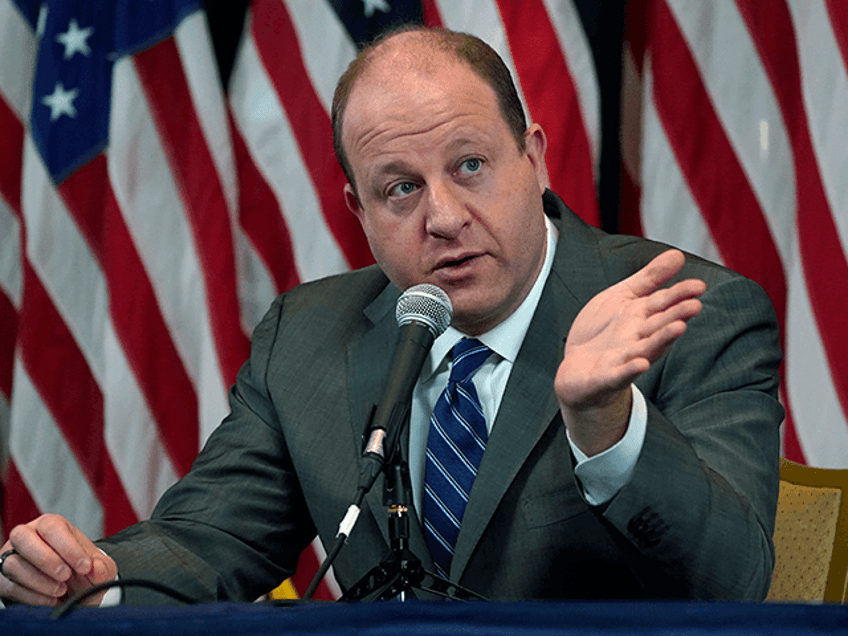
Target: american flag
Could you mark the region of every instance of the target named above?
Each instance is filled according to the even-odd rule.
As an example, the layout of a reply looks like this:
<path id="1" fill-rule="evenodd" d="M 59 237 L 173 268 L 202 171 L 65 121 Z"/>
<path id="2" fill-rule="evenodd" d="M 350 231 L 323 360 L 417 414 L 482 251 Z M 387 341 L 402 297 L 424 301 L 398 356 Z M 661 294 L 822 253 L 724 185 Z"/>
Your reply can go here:
<path id="1" fill-rule="evenodd" d="M 361 230 L 341 199 L 343 176 L 332 154 L 329 110 L 334 84 L 362 42 L 386 26 L 415 19 L 473 33 L 491 43 L 512 69 L 531 118 L 541 123 L 549 138 L 548 164 L 554 189 L 587 222 L 610 225 L 610 208 L 622 230 L 658 238 L 726 264 L 760 282 L 770 294 L 782 322 L 786 355 L 783 398 L 790 416 L 784 427 L 785 455 L 814 465 L 848 467 L 848 356 L 843 355 L 847 269 L 843 246 L 848 238 L 848 79 L 848 10 L 840 1 L 548 0 L 253 0 L 248 10 L 227 93 L 222 88 L 203 5 L 197 0 L 122 0 L 114 3 L 0 0 L 0 456 L 3 462 L 3 529 L 47 511 L 62 513 L 92 537 L 110 533 L 148 515 L 163 490 L 186 471 L 206 437 L 227 412 L 226 390 L 248 353 L 249 334 L 274 296 L 298 283 L 372 262 Z M 316 542 L 292 582 L 303 591 L 322 550 Z M 329 599 L 338 593 L 330 579 L 316 595 Z"/>
<path id="2" fill-rule="evenodd" d="M 624 56 L 622 222 L 637 231 L 723 263 L 760 283 L 771 297 L 781 323 L 784 352 L 782 398 L 788 414 L 783 427 L 783 454 L 793 460 L 823 467 L 848 467 L 848 261 L 848 146 L 848 4 L 839 0 L 708 1 L 688 0 L 641 0 L 628 2 L 628 25 Z"/>

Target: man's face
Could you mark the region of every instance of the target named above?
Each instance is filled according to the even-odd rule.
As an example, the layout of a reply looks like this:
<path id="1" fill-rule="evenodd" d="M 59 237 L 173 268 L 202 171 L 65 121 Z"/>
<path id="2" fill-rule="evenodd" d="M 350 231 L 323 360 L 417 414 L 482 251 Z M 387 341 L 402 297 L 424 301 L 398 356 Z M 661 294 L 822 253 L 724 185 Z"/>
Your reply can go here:
<path id="1" fill-rule="evenodd" d="M 489 330 L 510 315 L 526 297 L 542 265 L 545 252 L 545 226 L 541 195 L 548 183 L 544 163 L 545 135 L 536 124 L 525 133 L 527 148 L 522 154 L 501 114 L 494 91 L 465 64 L 428 49 L 417 54 L 429 56 L 430 71 L 421 71 L 414 55 L 379 59 L 356 81 L 344 115 L 343 140 L 357 186 L 358 198 L 349 184 L 345 189 L 346 204 L 358 216 L 377 262 L 393 283 L 402 289 L 424 282 L 437 285 L 449 295 L 454 309 L 453 326 L 472 336 Z"/>

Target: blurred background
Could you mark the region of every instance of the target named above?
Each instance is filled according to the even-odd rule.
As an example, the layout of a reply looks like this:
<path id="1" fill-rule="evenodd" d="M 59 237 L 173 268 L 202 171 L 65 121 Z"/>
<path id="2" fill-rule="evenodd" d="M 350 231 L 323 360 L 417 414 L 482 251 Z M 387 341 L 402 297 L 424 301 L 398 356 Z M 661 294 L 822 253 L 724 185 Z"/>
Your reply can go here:
<path id="1" fill-rule="evenodd" d="M 528 112 L 546 130 L 552 187 L 580 217 L 609 231 L 645 235 L 723 263 L 760 283 L 769 294 L 780 318 L 784 351 L 782 399 L 788 414 L 782 430 L 784 455 L 815 466 L 848 467 L 848 169 L 848 4 L 838 0 L 240 0 L 120 0 L 116 1 L 0 0 L 0 499 L 4 532 L 46 510 L 63 514 L 92 536 L 106 535 L 148 515 L 163 490 L 187 470 L 202 443 L 227 412 L 226 393 L 248 353 L 250 333 L 275 295 L 301 282 L 368 264 L 372 260 L 358 223 L 341 199 L 344 178 L 332 152 L 329 107 L 336 81 L 362 44 L 386 28 L 408 21 L 444 26 L 481 36 L 501 54 L 513 72 Z M 304 589 L 322 549 L 318 545 L 303 560 L 294 589 Z M 331 580 L 318 595 L 334 596 Z"/>

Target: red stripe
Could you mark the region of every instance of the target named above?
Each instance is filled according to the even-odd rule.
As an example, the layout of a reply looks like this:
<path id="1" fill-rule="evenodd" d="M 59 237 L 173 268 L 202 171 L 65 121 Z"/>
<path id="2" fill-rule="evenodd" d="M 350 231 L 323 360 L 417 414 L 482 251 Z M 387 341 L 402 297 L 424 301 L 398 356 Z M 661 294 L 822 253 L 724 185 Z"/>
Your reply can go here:
<path id="1" fill-rule="evenodd" d="M 4 139 L 0 147 L 0 185 L 0 196 L 6 203 L 12 212 L 20 219 L 21 213 L 21 182 L 24 129 L 16 115 L 8 105 L 0 92 L 0 130 L 4 131 Z M 17 311 L 8 297 L 0 290 L 0 389 L 10 401 L 11 396 L 15 346 L 18 321 Z"/>
<path id="2" fill-rule="evenodd" d="M 212 333 L 224 381 L 228 385 L 234 383 L 237 371 L 247 358 L 249 351 L 249 340 L 242 330 L 236 279 L 235 258 L 229 213 L 223 190 L 200 124 L 193 107 L 193 103 L 174 38 L 169 37 L 158 44 L 139 53 L 133 58 L 163 142 L 197 246 L 197 254 L 202 266 Z"/>
<path id="3" fill-rule="evenodd" d="M 181 475 L 188 471 L 199 449 L 199 420 L 196 394 L 188 374 L 171 339 L 152 287 L 110 187 L 105 156 L 100 155 L 74 173 L 60 186 L 59 192 L 101 266 L 109 293 L 109 307 L 112 323 L 126 356 L 158 427 L 163 444 L 170 456 L 175 469 Z"/>
<path id="4" fill-rule="evenodd" d="M 581 218 L 594 225 L 598 225 L 600 219 L 591 152 L 575 84 L 544 5 L 540 0 L 527 0 L 523 2 L 500 2 L 499 6 L 515 66 L 532 119 L 544 128 L 549 141 L 546 159 L 552 188 Z"/>
<path id="5" fill-rule="evenodd" d="M 0 391 L 10 403 L 12 392 L 15 346 L 18 327 L 18 313 L 10 299 L 0 289 Z"/>
<path id="6" fill-rule="evenodd" d="M 239 218 L 241 226 L 271 274 L 278 293 L 288 290 L 297 285 L 300 281 L 295 261 L 291 238 L 277 200 L 273 192 L 257 168 L 240 132 L 234 120 L 230 117 L 233 147 L 239 186 Z"/>
<path id="7" fill-rule="evenodd" d="M 788 7 L 783 3 L 773 2 L 766 5 L 750 0 L 738 0 L 740 11 L 748 26 L 778 100 L 793 150 L 797 189 L 797 229 L 804 275 L 808 294 L 843 413 L 848 417 L 848 339 L 844 338 L 845 318 L 848 314 L 848 296 L 834 291 L 844 289 L 848 276 L 848 265 L 825 193 L 806 118 L 795 34 Z"/>
<path id="8" fill-rule="evenodd" d="M 825 0 L 828 14 L 837 44 L 840 50 L 844 66 L 848 69 L 848 4 L 843 0 Z"/>
<path id="9" fill-rule="evenodd" d="M 638 236 L 643 236 L 644 234 L 641 222 L 640 208 L 641 204 L 641 191 L 638 185 L 632 178 L 624 162 L 620 160 L 620 201 L 619 224 L 618 231 L 623 234 Z"/>
<path id="10" fill-rule="evenodd" d="M 22 361 L 43 402 L 53 417 L 94 493 L 102 504 L 104 515 L 104 534 L 111 534 L 138 520 L 113 465 L 104 440 L 103 399 L 99 387 L 73 337 L 59 315 L 30 265 L 24 262 L 24 296 L 20 314 L 19 349 Z"/>
<path id="11" fill-rule="evenodd" d="M 672 14 L 664 1 L 655 5 L 653 28 L 655 36 L 651 50 L 654 79 L 654 99 L 659 117 L 687 183 L 725 263 L 731 268 L 756 281 L 768 292 L 783 326 L 786 312 L 786 286 L 782 265 L 761 208 L 720 122 L 701 79 L 698 68 Z"/>
<path id="12" fill-rule="evenodd" d="M 24 128 L 16 114 L 8 105 L 0 92 L 0 128 L 3 132 L 3 137 L 0 149 L 0 194 L 12 209 L 20 218 L 21 206 L 21 183 L 24 134 Z"/>
<path id="13" fill-rule="evenodd" d="M 320 561 L 314 549 L 310 545 L 300 555 L 296 572 L 290 579 L 293 586 L 299 597 L 302 597 L 308 588 L 311 581 L 320 566 Z M 326 577 L 321 582 L 313 595 L 314 600 L 335 600 L 335 598 L 326 582 Z"/>
<path id="14" fill-rule="evenodd" d="M 13 459 L 10 459 L 7 470 L 3 480 L 3 486 L 0 510 L 0 517 L 2 517 L 3 533 L 3 541 L 7 541 L 9 531 L 16 525 L 27 523 L 40 515 L 41 511 L 32 498 L 18 471 Z"/>
<path id="15" fill-rule="evenodd" d="M 436 0 L 422 0 L 423 18 L 424 24 L 431 27 L 439 27 L 444 25 L 444 21 L 436 4 Z"/>
<path id="16" fill-rule="evenodd" d="M 782 453 L 785 457 L 798 463 L 806 463 L 792 414 L 792 409 L 785 383 L 780 387 L 780 399 L 785 408 L 786 414 L 782 427 L 783 446 Z M 781 366 L 781 376 L 784 377 L 785 361 Z"/>
<path id="17" fill-rule="evenodd" d="M 625 4 L 625 39 L 629 44 L 634 62 L 641 77 L 643 70 L 643 66 L 648 37 L 647 28 L 649 21 L 648 13 L 650 9 L 649 5 L 652 0 L 628 0 Z"/>
<path id="18" fill-rule="evenodd" d="M 253 15 L 251 29 L 260 58 L 285 110 L 320 203 L 324 218 L 349 265 L 354 269 L 373 263 L 373 258 L 359 223 L 346 207 L 342 194 L 346 180 L 333 152 L 331 125 L 329 117 L 315 91 L 303 62 L 297 35 L 285 5 L 277 0 L 258 0 L 252 4 Z"/>

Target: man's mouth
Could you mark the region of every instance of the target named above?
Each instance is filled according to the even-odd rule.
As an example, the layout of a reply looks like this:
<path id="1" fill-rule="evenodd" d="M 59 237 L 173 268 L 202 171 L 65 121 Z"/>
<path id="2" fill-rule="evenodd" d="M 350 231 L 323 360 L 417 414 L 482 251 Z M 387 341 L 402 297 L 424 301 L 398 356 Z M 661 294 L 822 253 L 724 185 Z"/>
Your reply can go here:
<path id="1" fill-rule="evenodd" d="M 477 257 L 474 255 L 469 255 L 457 259 L 453 259 L 445 261 L 439 265 L 439 269 L 447 268 L 451 268 L 458 267 Z"/>
<path id="2" fill-rule="evenodd" d="M 437 262 L 435 269 L 438 270 L 453 269 L 458 268 L 474 260 L 481 255 L 477 253 L 464 253 L 451 257 L 445 258 Z"/>

